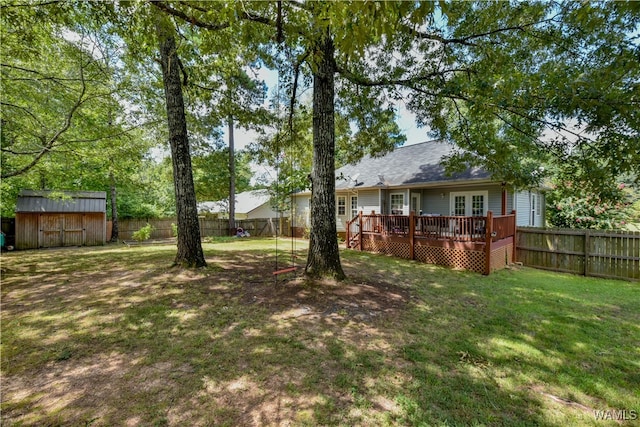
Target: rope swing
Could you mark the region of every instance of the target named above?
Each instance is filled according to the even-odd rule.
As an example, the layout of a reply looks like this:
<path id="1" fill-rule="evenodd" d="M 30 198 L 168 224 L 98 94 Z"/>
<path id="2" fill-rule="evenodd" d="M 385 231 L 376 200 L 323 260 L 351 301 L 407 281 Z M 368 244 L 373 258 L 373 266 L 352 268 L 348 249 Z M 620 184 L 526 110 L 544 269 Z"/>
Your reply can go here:
<path id="1" fill-rule="evenodd" d="M 293 157 L 292 153 L 293 127 L 293 123 L 292 119 L 293 113 L 293 100 L 292 98 L 289 125 L 289 155 L 286 155 L 286 149 L 281 151 L 282 120 L 278 119 L 278 126 L 276 138 L 276 149 L 277 153 L 276 164 L 276 197 L 278 204 L 279 224 L 283 224 L 282 219 L 282 206 L 280 202 L 282 188 L 280 174 L 281 176 L 281 165 L 283 160 L 289 161 L 289 172 L 293 171 Z M 290 215 L 291 231 L 290 235 L 291 243 L 290 262 L 287 267 L 280 268 L 279 261 L 279 255 L 278 236 L 276 236 L 276 248 L 275 269 L 272 273 L 275 278 L 277 285 L 278 276 L 286 273 L 295 272 L 297 268 L 295 261 L 295 243 L 293 231 L 295 227 L 295 219 L 293 206 L 294 202 L 293 192 L 290 190 L 290 202 L 289 211 Z M 275 106 L 279 117 L 280 115 L 280 100 L 282 91 L 281 70 L 282 67 L 278 67 L 278 80 L 276 94 L 276 101 Z M 278 36 L 280 58 L 284 50 L 281 33 L 279 31 Z M 290 59 L 289 54 L 286 59 Z M 289 190 L 285 186 L 285 191 Z M 284 232 L 281 228 L 280 233 Z M 295 88 L 293 94 L 295 95 Z"/>

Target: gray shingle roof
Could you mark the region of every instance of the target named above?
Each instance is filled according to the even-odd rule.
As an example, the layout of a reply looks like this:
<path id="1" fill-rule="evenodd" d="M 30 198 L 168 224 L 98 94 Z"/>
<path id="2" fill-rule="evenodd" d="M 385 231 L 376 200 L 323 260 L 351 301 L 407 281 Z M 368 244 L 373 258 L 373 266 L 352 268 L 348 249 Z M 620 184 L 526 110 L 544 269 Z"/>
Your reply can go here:
<path id="1" fill-rule="evenodd" d="M 444 168 L 440 163 L 443 157 L 454 152 L 456 146 L 440 141 L 431 141 L 397 148 L 393 151 L 379 158 L 374 158 L 366 156 L 356 164 L 344 166 L 336 170 L 336 189 L 381 187 L 382 186 L 389 187 L 460 181 L 489 180 L 491 175 L 486 171 L 479 168 L 469 168 L 465 172 L 447 176 Z M 347 179 L 338 179 L 341 175 Z"/>
<path id="2" fill-rule="evenodd" d="M 15 212 L 30 213 L 42 212 L 43 213 L 77 213 L 100 212 L 106 212 L 106 192 L 74 191 L 44 191 L 22 190 L 19 195 L 16 205 Z"/>
<path id="3" fill-rule="evenodd" d="M 270 196 L 267 190 L 253 190 L 245 192 L 238 193 L 234 196 L 236 201 L 235 208 L 235 212 L 238 214 L 247 214 L 265 204 L 270 200 Z M 201 212 L 220 213 L 229 211 L 228 200 L 214 201 L 207 201 L 198 203 L 198 211 Z"/>

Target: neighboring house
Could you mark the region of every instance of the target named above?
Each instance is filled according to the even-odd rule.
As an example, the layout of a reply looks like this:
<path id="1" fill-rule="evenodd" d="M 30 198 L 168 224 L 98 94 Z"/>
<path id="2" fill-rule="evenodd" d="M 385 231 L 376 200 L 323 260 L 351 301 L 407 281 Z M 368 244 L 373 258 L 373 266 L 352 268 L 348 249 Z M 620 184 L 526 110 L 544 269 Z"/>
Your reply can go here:
<path id="1" fill-rule="evenodd" d="M 106 241 L 106 192 L 73 191 L 40 191 L 22 190 L 17 198 L 15 225 L 15 241 L 17 249 L 29 249 L 68 246 L 85 246 L 104 245 Z"/>
<path id="2" fill-rule="evenodd" d="M 480 168 L 471 168 L 462 173 L 447 176 L 441 162 L 444 157 L 452 153 L 455 147 L 437 140 L 398 148 L 382 157 L 373 158 L 368 155 L 356 164 L 344 166 L 336 171 L 336 204 L 337 232 L 345 232 L 347 223 L 361 211 L 365 214 L 408 215 L 412 210 L 417 215 L 468 216 L 485 216 L 489 210 L 495 215 L 505 215 L 516 209 L 516 222 L 518 226 L 544 226 L 544 194 L 539 190 L 514 191 L 507 185 L 492 180 L 488 172 Z M 303 192 L 296 195 L 296 217 L 298 221 L 305 221 L 309 226 L 310 192 Z"/>
<path id="3" fill-rule="evenodd" d="M 271 208 L 270 200 L 271 198 L 267 190 L 253 190 L 236 194 L 235 215 L 235 220 L 270 218 L 278 218 L 278 213 Z M 229 211 L 228 200 L 224 200 L 213 202 L 202 202 L 198 204 L 198 213 L 202 215 L 214 215 L 220 218 L 229 218 Z"/>

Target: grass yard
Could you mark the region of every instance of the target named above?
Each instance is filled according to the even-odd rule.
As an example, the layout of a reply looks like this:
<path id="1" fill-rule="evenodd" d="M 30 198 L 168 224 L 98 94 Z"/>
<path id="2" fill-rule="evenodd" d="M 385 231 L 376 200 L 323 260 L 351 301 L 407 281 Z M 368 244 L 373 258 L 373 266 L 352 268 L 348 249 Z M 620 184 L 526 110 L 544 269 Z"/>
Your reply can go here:
<path id="1" fill-rule="evenodd" d="M 82 248 L 2 253 L 2 395 L 2 425 L 122 426 L 291 425 L 577 426 L 640 425 L 640 405 L 640 284 L 564 275 L 524 268 L 505 270 L 487 277 L 363 252 L 342 251 L 343 266 L 350 279 L 346 283 L 310 282 L 290 273 L 274 282 L 274 239 L 237 240 L 203 244 L 209 267 L 198 270 L 169 269 L 176 247 L 158 246 Z M 305 242 L 296 243 L 302 264 L 306 255 Z M 290 241 L 280 241 L 281 250 L 288 251 Z"/>

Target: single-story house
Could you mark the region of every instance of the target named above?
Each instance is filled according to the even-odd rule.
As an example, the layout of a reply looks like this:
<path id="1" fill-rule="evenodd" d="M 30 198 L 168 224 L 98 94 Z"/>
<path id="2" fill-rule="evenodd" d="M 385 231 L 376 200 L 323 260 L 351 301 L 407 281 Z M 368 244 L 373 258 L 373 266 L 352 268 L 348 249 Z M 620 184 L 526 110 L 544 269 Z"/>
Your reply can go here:
<path id="1" fill-rule="evenodd" d="M 430 141 L 401 147 L 381 157 L 366 156 L 356 164 L 350 164 L 336 170 L 336 215 L 338 232 L 345 232 L 348 223 L 361 212 L 365 214 L 408 215 L 412 211 L 419 216 L 486 216 L 489 210 L 495 215 L 504 215 L 516 210 L 516 226 L 544 227 L 544 194 L 539 190 L 514 190 L 509 186 L 491 179 L 489 173 L 480 168 L 469 168 L 465 172 L 448 176 L 441 164 L 442 159 L 453 152 L 454 146 L 440 141 Z M 301 192 L 296 195 L 296 220 L 310 225 L 310 192 Z"/>
<path id="2" fill-rule="evenodd" d="M 382 253 L 409 259 L 489 274 L 514 261 L 516 226 L 544 226 L 544 194 L 538 190 L 517 191 L 502 183 L 494 181 L 488 172 L 480 168 L 469 168 L 464 172 L 448 176 L 442 164 L 443 158 L 453 152 L 454 146 L 438 141 L 432 141 L 398 148 L 384 156 L 374 157 L 367 156 L 357 163 L 344 166 L 336 171 L 336 208 L 337 230 L 349 248 Z M 310 192 L 296 194 L 295 216 L 296 222 L 310 224 Z"/>
<path id="3" fill-rule="evenodd" d="M 278 218 L 278 213 L 271 208 L 270 196 L 267 190 L 253 190 L 236 194 L 235 215 L 235 220 L 274 218 Z M 221 218 L 229 218 L 229 212 L 228 199 L 218 201 L 211 201 L 198 203 L 198 213 L 201 215 L 212 215 Z"/>
<path id="4" fill-rule="evenodd" d="M 16 249 L 30 249 L 69 246 L 87 246 L 104 245 L 106 241 L 106 192 L 82 191 L 42 191 L 22 190 L 18 197 L 15 212 L 15 243 Z"/>

